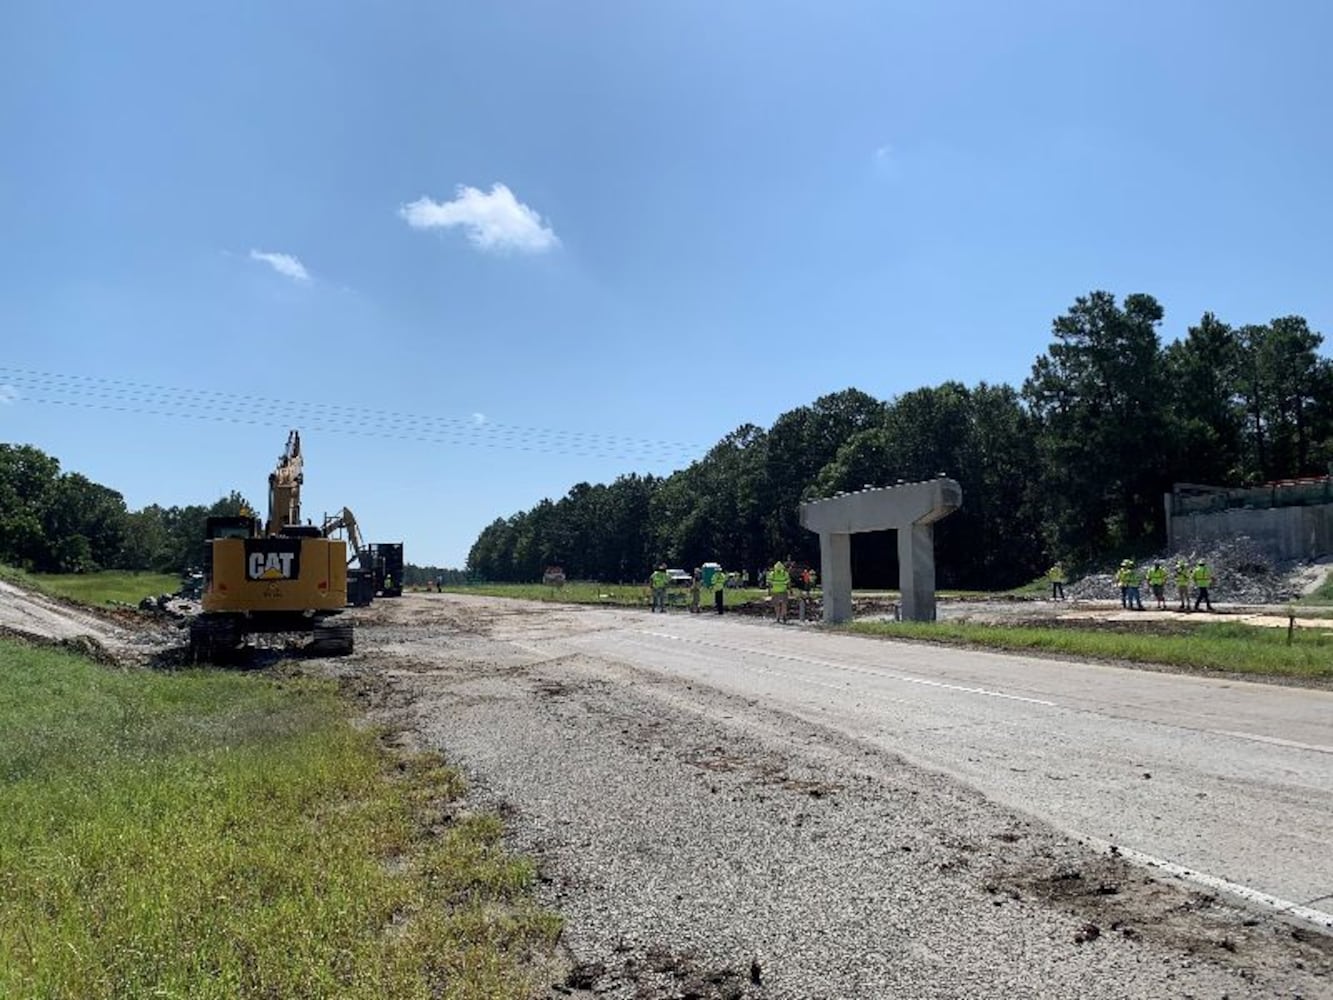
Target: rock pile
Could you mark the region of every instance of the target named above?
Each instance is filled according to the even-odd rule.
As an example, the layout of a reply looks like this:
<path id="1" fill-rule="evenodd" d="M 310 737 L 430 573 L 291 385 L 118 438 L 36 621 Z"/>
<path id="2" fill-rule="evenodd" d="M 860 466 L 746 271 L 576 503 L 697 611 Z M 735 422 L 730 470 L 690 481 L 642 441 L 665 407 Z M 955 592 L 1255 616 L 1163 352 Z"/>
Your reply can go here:
<path id="1" fill-rule="evenodd" d="M 175 618 L 186 618 L 199 614 L 202 608 L 199 600 L 182 596 L 178 593 L 173 595 L 164 594 L 157 597 L 144 597 L 137 606 L 138 610 L 152 614 L 163 615 Z"/>
<path id="2" fill-rule="evenodd" d="M 1175 563 L 1181 558 L 1192 569 L 1198 559 L 1203 559 L 1212 572 L 1213 582 L 1210 595 L 1214 601 L 1244 604 L 1275 604 L 1290 601 L 1299 595 L 1299 588 L 1286 571 L 1278 566 L 1246 535 L 1199 550 L 1161 556 L 1162 565 L 1168 570 L 1167 597 L 1175 598 Z M 1091 573 L 1068 585 L 1065 590 L 1071 599 L 1119 599 L 1119 589 L 1114 580 L 1115 567 L 1108 570 Z M 1135 563 L 1142 579 L 1154 560 L 1149 558 Z M 1145 602 L 1149 596 L 1145 581 L 1143 589 Z"/>

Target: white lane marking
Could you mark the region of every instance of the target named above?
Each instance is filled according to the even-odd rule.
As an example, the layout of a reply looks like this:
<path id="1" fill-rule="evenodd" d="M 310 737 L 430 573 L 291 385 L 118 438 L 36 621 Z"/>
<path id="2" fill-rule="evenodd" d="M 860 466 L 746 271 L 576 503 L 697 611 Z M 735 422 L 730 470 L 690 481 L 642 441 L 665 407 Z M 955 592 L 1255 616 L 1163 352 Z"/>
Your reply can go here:
<path id="1" fill-rule="evenodd" d="M 808 687 L 827 689 L 843 696 L 847 695 L 850 682 L 834 683 L 814 679 L 807 676 L 795 676 L 783 673 L 777 667 L 770 665 L 759 666 L 742 663 L 737 665 L 736 669 L 762 677 L 779 677 L 786 681 L 802 684 Z M 913 707 L 919 707 L 918 703 L 906 698 L 893 697 L 888 695 L 859 690 L 856 694 L 858 701 L 857 708 L 864 701 L 881 703 L 887 705 L 903 705 Z M 620 639 L 623 643 L 647 650 L 660 650 L 660 646 L 628 637 Z"/>
<path id="2" fill-rule="evenodd" d="M 1129 848 L 1092 838 L 1084 838 L 1092 847 L 1115 853 L 1138 865 L 1156 868 L 1181 879 L 1228 894 L 1254 905 L 1302 920 L 1323 928 L 1333 928 L 1333 914 L 1318 910 L 1311 907 L 1283 899 L 1253 888 L 1202 872 Z"/>
<path id="3" fill-rule="evenodd" d="M 1305 743 L 1257 734 L 1236 731 L 1208 730 L 1212 734 L 1232 737 L 1257 742 L 1296 749 L 1333 754 L 1333 747 Z"/>
<path id="4" fill-rule="evenodd" d="M 735 652 L 805 663 L 864 675 L 1009 700 L 1048 707 L 1057 707 L 1054 702 L 977 687 L 961 685 L 903 674 L 881 669 L 875 669 L 789 653 L 757 649 L 698 639 L 667 633 L 645 630 L 636 630 L 641 634 L 653 637 L 705 646 L 710 646 Z"/>

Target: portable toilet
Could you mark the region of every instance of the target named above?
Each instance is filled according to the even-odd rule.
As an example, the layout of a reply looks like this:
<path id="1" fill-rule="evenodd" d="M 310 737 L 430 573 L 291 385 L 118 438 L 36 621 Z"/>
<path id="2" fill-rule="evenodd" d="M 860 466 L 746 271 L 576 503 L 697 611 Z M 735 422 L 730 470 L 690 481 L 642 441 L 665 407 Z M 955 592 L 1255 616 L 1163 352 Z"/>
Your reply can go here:
<path id="1" fill-rule="evenodd" d="M 711 588 L 715 585 L 713 579 L 715 574 L 722 574 L 722 568 L 720 563 L 714 562 L 707 562 L 702 565 L 702 583 L 705 588 Z"/>

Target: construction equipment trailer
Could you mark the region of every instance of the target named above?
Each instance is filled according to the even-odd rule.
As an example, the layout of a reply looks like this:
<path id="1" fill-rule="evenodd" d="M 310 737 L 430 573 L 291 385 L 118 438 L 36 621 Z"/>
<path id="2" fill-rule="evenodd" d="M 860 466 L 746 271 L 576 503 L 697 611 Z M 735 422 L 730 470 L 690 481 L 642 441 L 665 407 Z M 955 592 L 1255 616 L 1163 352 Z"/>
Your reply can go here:
<path id="1" fill-rule="evenodd" d="M 312 651 L 340 656 L 353 652 L 353 625 L 336 620 L 348 603 L 346 542 L 327 537 L 320 527 L 301 523 L 300 493 L 303 482 L 303 461 L 299 433 L 293 429 L 275 470 L 269 475 L 268 520 L 262 523 L 250 513 L 207 519 L 203 558 L 203 611 L 190 623 L 191 652 L 197 661 L 213 660 L 240 646 L 248 634 L 300 632 L 310 634 Z"/>

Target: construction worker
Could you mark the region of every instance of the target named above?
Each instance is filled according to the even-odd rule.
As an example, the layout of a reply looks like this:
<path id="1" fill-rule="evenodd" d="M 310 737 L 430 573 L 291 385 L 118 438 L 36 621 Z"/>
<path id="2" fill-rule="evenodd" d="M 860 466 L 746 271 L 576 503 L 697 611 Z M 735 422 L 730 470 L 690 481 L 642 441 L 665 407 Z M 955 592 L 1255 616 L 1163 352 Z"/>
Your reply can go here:
<path id="1" fill-rule="evenodd" d="M 790 585 L 790 574 L 782 561 L 778 560 L 768 574 L 768 587 L 772 601 L 775 615 L 775 621 L 781 624 L 787 622 L 788 600 L 788 593 Z"/>
<path id="2" fill-rule="evenodd" d="M 724 592 L 726 584 L 726 575 L 720 566 L 714 570 L 712 582 L 713 584 L 715 608 L 717 614 L 721 616 L 724 612 Z"/>
<path id="3" fill-rule="evenodd" d="M 651 575 L 649 580 L 652 596 L 651 612 L 665 612 L 666 592 L 670 579 L 666 571 L 666 563 L 661 563 Z"/>
<path id="4" fill-rule="evenodd" d="M 1132 564 L 1131 560 L 1125 559 L 1120 565 L 1114 576 L 1114 582 L 1119 587 L 1122 609 L 1129 609 L 1129 598 L 1128 581 L 1129 571 Z"/>
<path id="5" fill-rule="evenodd" d="M 1184 560 L 1177 560 L 1175 567 L 1175 582 L 1177 590 L 1179 603 L 1179 610 L 1189 612 L 1189 598 L 1190 576 L 1189 568 Z"/>
<path id="6" fill-rule="evenodd" d="M 1167 576 L 1167 572 L 1160 561 L 1155 561 L 1147 573 L 1146 578 L 1157 604 L 1157 610 L 1166 610 L 1165 587 Z"/>
<path id="7" fill-rule="evenodd" d="M 1062 562 L 1058 560 L 1048 571 L 1048 577 L 1051 583 L 1051 600 L 1065 600 L 1064 585 L 1066 581 L 1066 574 Z"/>
<path id="8" fill-rule="evenodd" d="M 1145 610 L 1141 600 L 1141 584 L 1142 578 L 1137 568 L 1131 561 L 1126 569 L 1125 580 L 1127 589 L 1126 602 L 1126 608 L 1140 610 Z"/>
<path id="9" fill-rule="evenodd" d="M 1198 612 L 1201 601 L 1206 607 L 1208 612 L 1213 612 L 1209 592 L 1212 581 L 1212 575 L 1203 559 L 1199 559 L 1193 571 L 1192 577 L 1196 590 L 1196 596 L 1193 607 Z"/>
<path id="10" fill-rule="evenodd" d="M 391 574 L 386 573 L 383 583 L 383 591 L 387 593 L 393 589 L 393 579 Z"/>

